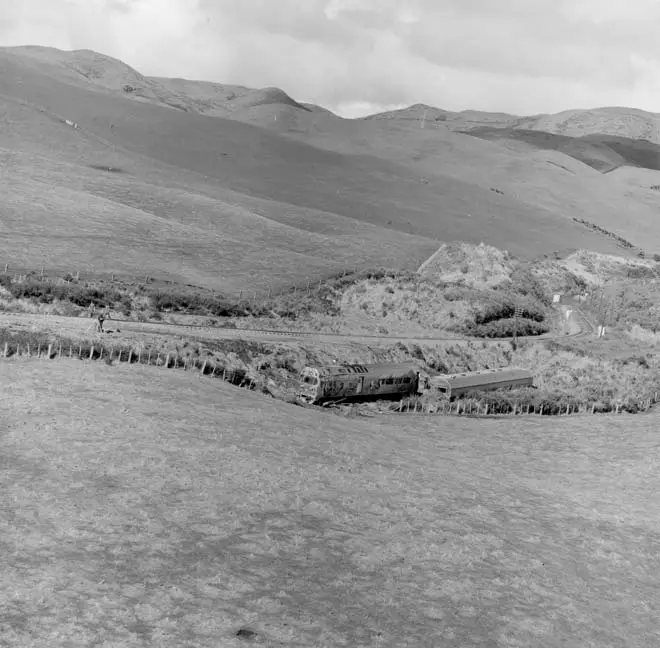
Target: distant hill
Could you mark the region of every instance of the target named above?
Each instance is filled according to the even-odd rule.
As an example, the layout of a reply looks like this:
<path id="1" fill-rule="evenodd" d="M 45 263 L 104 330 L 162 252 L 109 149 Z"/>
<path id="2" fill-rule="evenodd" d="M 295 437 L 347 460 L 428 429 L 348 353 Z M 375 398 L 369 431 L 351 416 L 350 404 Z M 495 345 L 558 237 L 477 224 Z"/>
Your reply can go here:
<path id="1" fill-rule="evenodd" d="M 486 128 L 520 129 L 530 131 L 539 131 L 571 137 L 582 137 L 591 135 L 608 136 L 637 140 L 646 140 L 655 144 L 660 144 L 660 114 L 649 112 L 634 108 L 616 107 L 607 107 L 585 110 L 568 110 L 553 114 L 547 114 L 524 116 L 469 110 L 453 112 L 422 104 L 416 104 L 406 108 L 367 116 L 363 120 L 384 119 L 407 121 L 420 121 L 426 112 L 426 122 L 462 132 Z"/>
<path id="2" fill-rule="evenodd" d="M 390 120 L 413 121 L 425 126 L 427 122 L 431 125 L 435 123 L 451 129 L 460 131 L 487 126 L 495 126 L 503 128 L 513 127 L 524 119 L 510 114 L 483 112 L 475 110 L 467 110 L 459 112 L 452 112 L 424 104 L 415 104 L 406 108 L 374 114 L 360 119 L 367 120 Z"/>
<path id="3" fill-rule="evenodd" d="M 121 61 L 89 51 L 66 52 L 45 48 L 0 48 L 0 156 L 4 163 L 4 199 L 0 201 L 0 215 L 9 235 L 0 240 L 0 255 L 9 263 L 151 274 L 234 291 L 256 286 L 299 283 L 356 266 L 416 267 L 444 241 L 486 242 L 526 258 L 583 248 L 609 253 L 623 252 L 613 239 L 575 221 L 583 218 L 644 246 L 660 245 L 657 210 L 647 197 L 637 200 L 636 187 L 614 181 L 559 151 L 542 151 L 525 143 L 513 147 L 440 128 L 421 129 L 413 120 L 381 119 L 345 120 L 320 107 L 301 104 L 277 88 L 256 89 L 195 81 L 146 77 Z"/>

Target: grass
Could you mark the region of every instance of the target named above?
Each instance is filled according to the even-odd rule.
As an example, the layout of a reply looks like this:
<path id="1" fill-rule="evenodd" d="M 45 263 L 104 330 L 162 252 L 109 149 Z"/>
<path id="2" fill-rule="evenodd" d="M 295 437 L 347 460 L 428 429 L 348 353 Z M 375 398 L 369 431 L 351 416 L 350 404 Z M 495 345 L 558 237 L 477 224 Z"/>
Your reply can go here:
<path id="1" fill-rule="evenodd" d="M 2 369 L 2 489 L 5 513 L 1 521 L 3 542 L 2 637 L 13 646 L 91 645 L 240 646 L 236 633 L 253 631 L 260 645 L 313 646 L 563 646 L 649 646 L 659 638 L 648 618 L 659 602 L 652 575 L 658 571 L 658 521 L 652 502 L 659 481 L 652 457 L 657 423 L 651 416 L 631 428 L 625 419 L 479 422 L 458 420 L 409 421 L 402 437 L 399 422 L 352 420 L 297 409 L 247 393 L 153 369 L 58 363 L 16 362 Z"/>
<path id="2" fill-rule="evenodd" d="M 467 168 L 491 168 L 494 156 L 515 164 L 508 152 L 463 135 L 447 143 L 437 135 L 407 131 L 367 121 L 347 122 L 327 113 L 288 108 L 320 122 L 320 140 L 308 130 L 298 134 L 300 141 L 239 121 L 199 115 L 130 99 L 120 88 L 102 93 L 96 83 L 73 79 L 70 70 L 4 49 L 0 55 L 3 85 L 0 150 L 11 162 L 6 178 L 13 200 L 2 209 L 10 233 L 0 247 L 0 259 L 17 266 L 45 267 L 49 272 L 101 272 L 151 276 L 235 294 L 245 289 L 294 285 L 303 277 L 322 278 L 347 268 L 382 266 L 415 268 L 434 251 L 439 240 L 483 241 L 532 257 L 571 246 L 613 251 L 613 242 L 567 219 L 566 200 L 552 208 L 520 197 L 503 185 L 503 194 L 495 193 Z M 412 157 L 429 146 L 430 175 Z M 129 72 L 107 59 L 98 64 L 119 77 Z M 64 118 L 78 123 L 76 131 L 63 123 Z M 451 158 L 457 169 L 443 168 Z M 436 169 L 438 155 L 445 161 Z M 464 177 L 453 176 L 458 168 Z"/>

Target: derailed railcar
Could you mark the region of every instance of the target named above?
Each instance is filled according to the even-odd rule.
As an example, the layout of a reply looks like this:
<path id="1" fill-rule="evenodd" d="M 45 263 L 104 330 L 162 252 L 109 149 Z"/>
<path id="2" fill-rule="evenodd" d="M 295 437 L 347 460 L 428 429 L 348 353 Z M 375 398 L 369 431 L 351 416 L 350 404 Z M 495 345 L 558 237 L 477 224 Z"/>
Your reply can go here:
<path id="1" fill-rule="evenodd" d="M 456 374 L 437 376 L 431 379 L 431 389 L 439 392 L 450 399 L 462 396 L 472 391 L 486 391 L 519 387 L 534 387 L 534 375 L 531 371 L 515 367 L 502 368 Z"/>
<path id="2" fill-rule="evenodd" d="M 394 364 L 341 364 L 317 367 L 306 367 L 301 371 L 298 398 L 301 402 L 312 404 L 321 404 L 333 401 L 347 401 L 394 398 L 420 393 L 426 387 L 426 377 L 422 375 L 418 366 L 413 363 Z"/>

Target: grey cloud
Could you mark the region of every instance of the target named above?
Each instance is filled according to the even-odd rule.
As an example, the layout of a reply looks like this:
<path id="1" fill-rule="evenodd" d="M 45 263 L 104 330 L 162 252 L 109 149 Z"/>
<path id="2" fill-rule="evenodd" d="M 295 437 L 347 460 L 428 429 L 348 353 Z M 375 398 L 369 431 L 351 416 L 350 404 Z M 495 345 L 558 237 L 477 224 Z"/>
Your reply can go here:
<path id="1" fill-rule="evenodd" d="M 329 106 L 393 106 L 421 101 L 449 109 L 474 108 L 524 112 L 534 108 L 538 112 L 580 104 L 626 103 L 636 97 L 660 103 L 649 90 L 642 93 L 657 69 L 660 78 L 660 47 L 655 32 L 660 20 L 660 1 L 636 0 L 636 13 L 622 0 L 23 0 L 0 0 L 0 44 L 24 43 L 92 48 L 122 59 L 145 74 L 186 77 L 255 86 L 278 85 L 298 99 Z"/>

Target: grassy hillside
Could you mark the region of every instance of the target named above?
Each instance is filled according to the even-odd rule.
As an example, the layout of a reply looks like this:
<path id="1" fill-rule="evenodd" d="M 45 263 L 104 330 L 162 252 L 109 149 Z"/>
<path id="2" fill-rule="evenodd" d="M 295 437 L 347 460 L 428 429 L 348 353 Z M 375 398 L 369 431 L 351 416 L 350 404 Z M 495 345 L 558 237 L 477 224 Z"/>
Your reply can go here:
<path id="1" fill-rule="evenodd" d="M 648 141 L 600 134 L 595 134 L 576 137 L 534 130 L 510 128 L 484 127 L 466 131 L 469 135 L 497 142 L 515 141 L 525 143 L 532 148 L 559 151 L 603 173 L 607 173 L 622 166 L 630 166 L 656 170 L 660 169 L 660 145 Z"/>
<path id="2" fill-rule="evenodd" d="M 366 131 L 363 138 L 354 128 L 371 128 L 367 122 L 351 123 L 340 139 L 333 130 L 349 123 L 330 114 L 283 104 L 283 96 L 272 90 L 245 108 L 267 116 L 274 110 L 295 111 L 316 121 L 321 138 L 297 141 L 249 124 L 176 109 L 123 90 L 124 75 L 135 85 L 141 79 L 114 61 L 85 54 L 74 66 L 43 62 L 47 52 L 34 55 L 5 49 L 0 56 L 0 102 L 4 127 L 0 136 L 0 154 L 16 172 L 11 180 L 14 198 L 3 207 L 21 227 L 1 252 L 9 261 L 31 266 L 64 258 L 79 266 L 94 255 L 104 267 L 190 278 L 190 282 L 237 287 L 263 282 L 266 276 L 285 283 L 294 274 L 315 276 L 351 265 L 374 265 L 376 255 L 387 257 L 386 266 L 407 267 L 418 265 L 440 240 L 485 241 L 526 257 L 577 247 L 614 251 L 611 241 L 571 221 L 565 214 L 539 207 L 510 194 L 490 191 L 491 187 L 468 176 L 410 164 L 406 131 L 395 131 L 378 150 L 381 127 Z M 454 155 L 443 155 L 446 167 L 466 168 L 483 152 L 478 150 L 468 159 L 458 147 Z M 143 233 L 138 245 L 121 234 L 138 228 Z M 78 229 L 82 237 L 74 246 L 63 234 Z M 112 84 L 103 81 L 105 68 L 110 67 Z M 47 229 L 55 230 L 51 254 Z M 104 246 L 104 240 L 115 240 L 116 248 Z M 64 119 L 79 124 L 77 130 L 66 125 Z M 327 150 L 332 139 L 337 150 Z"/>
<path id="3" fill-rule="evenodd" d="M 241 646 L 251 637 L 256 645 L 351 646 L 587 646 L 642 648 L 654 644 L 655 633 L 647 612 L 660 604 L 652 576 L 660 566 L 655 548 L 660 528 L 653 504 L 659 478 L 652 459 L 657 427 L 655 416 L 641 418 L 632 429 L 626 418 L 481 421 L 450 419 L 409 419 L 403 436 L 400 420 L 366 421 L 297 409 L 292 421 L 291 406 L 180 372 L 64 361 L 45 364 L 13 362 L 11 376 L 0 374 L 3 394 L 0 410 L 4 425 L 0 448 L 6 464 L 0 479 L 6 507 L 0 525 L 6 555 L 0 603 L 4 611 L 2 635 L 11 646 L 111 643 L 128 648 L 151 644 L 167 647 Z"/>
<path id="4" fill-rule="evenodd" d="M 288 137 L 343 154 L 376 156 L 405 166 L 423 174 L 425 183 L 441 183 L 448 195 L 461 197 L 467 192 L 479 201 L 464 202 L 466 214 L 487 211 L 497 225 L 514 218 L 520 223 L 529 218 L 541 218 L 547 223 L 556 223 L 562 228 L 566 227 L 565 218 L 575 218 L 595 224 L 628 240 L 652 253 L 660 249 L 660 238 L 656 216 L 660 203 L 660 195 L 622 186 L 603 172 L 628 164 L 657 166 L 660 149 L 653 144 L 606 137 L 572 138 L 527 130 L 482 127 L 466 134 L 454 132 L 440 124 L 427 123 L 422 129 L 415 111 L 415 118 L 359 120 L 343 120 L 324 115 L 312 115 L 287 107 L 264 106 L 245 114 L 244 118 Z M 601 244 L 585 241 L 583 232 L 566 229 L 566 240 L 578 236 L 582 247 L 594 249 Z M 500 204 L 482 201 L 483 190 L 494 192 Z M 490 232 L 482 240 L 492 243 L 495 239 Z M 474 223 L 488 233 L 488 223 L 484 226 Z M 516 238 L 522 235 L 519 226 Z"/>

